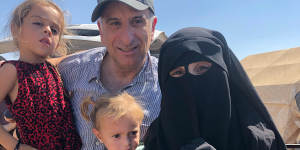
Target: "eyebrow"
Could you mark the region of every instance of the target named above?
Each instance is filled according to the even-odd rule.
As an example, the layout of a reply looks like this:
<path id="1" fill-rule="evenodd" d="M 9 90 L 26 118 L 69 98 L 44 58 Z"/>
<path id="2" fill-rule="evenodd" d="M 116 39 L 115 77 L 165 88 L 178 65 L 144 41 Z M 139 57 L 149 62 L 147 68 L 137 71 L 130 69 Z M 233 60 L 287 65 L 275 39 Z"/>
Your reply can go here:
<path id="1" fill-rule="evenodd" d="M 105 23 L 107 23 L 111 21 L 116 21 L 121 19 L 114 17 L 109 18 L 111 17 L 106 18 L 108 19 L 104 19 L 105 21 Z M 139 16 L 134 16 L 133 19 L 137 19 L 146 18 L 146 16 L 147 15 L 143 14 Z"/>
<path id="2" fill-rule="evenodd" d="M 47 19 L 42 18 L 44 17 L 33 15 L 35 16 L 31 16 L 31 18 L 37 18 L 45 20 Z"/>
<path id="3" fill-rule="evenodd" d="M 143 14 L 143 15 L 132 17 L 135 19 L 145 18 L 144 17 L 146 18 L 146 15 Z"/>
<path id="4" fill-rule="evenodd" d="M 113 21 L 116 21 L 120 19 L 118 18 L 108 18 L 103 20 L 105 20 L 105 24 L 106 23 Z"/>
<path id="5" fill-rule="evenodd" d="M 60 28 L 60 24 L 59 26 L 58 24 L 54 22 L 44 18 L 40 16 L 34 15 L 30 17 L 33 18 L 39 18 L 40 19 L 49 21 L 50 23 L 59 28 Z"/>

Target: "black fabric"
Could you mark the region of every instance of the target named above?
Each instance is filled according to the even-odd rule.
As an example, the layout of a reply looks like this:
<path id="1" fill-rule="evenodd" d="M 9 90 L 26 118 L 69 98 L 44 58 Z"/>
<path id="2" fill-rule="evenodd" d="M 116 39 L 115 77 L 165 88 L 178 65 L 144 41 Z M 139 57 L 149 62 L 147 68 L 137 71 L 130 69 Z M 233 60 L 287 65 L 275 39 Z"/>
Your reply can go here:
<path id="1" fill-rule="evenodd" d="M 181 147 L 180 150 L 216 150 L 215 148 L 206 142 L 201 138 L 197 138 L 199 139 L 195 139 L 187 144 Z"/>
<path id="2" fill-rule="evenodd" d="M 210 149 L 225 150 L 282 150 L 286 149 L 285 145 L 270 116 L 238 60 L 229 48 L 222 34 L 218 32 L 196 27 L 179 30 L 171 35 L 167 41 L 162 46 L 159 59 L 159 81 L 162 93 L 161 111 L 158 118 L 152 123 L 145 137 L 145 150 L 178 150 L 191 141 L 198 139 L 203 139 L 205 144 L 210 144 Z M 175 78 L 170 76 L 169 72 L 179 66 L 185 66 L 186 70 L 188 64 L 197 61 L 207 61 L 212 64 L 209 70 L 204 74 L 195 76 L 188 73 L 181 77 Z M 197 150 L 203 150 L 208 147 L 203 144 L 203 147 L 200 142 Z"/>

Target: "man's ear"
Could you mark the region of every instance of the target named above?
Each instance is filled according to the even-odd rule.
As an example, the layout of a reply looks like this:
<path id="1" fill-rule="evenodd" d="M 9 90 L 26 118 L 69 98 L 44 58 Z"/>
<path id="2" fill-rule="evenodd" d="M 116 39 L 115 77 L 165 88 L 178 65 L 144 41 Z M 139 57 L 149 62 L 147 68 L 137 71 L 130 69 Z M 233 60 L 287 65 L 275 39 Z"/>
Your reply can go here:
<path id="1" fill-rule="evenodd" d="M 152 38 L 151 36 L 152 39 L 150 40 L 153 40 L 155 31 L 156 23 L 157 25 L 157 18 L 155 15 L 152 22 L 152 30 L 151 28 L 152 32 Z"/>
<path id="2" fill-rule="evenodd" d="M 96 134 L 96 136 L 101 143 L 103 143 L 102 140 L 102 136 L 100 132 L 101 131 L 96 130 L 98 129 L 93 128 L 92 131 L 94 134 L 95 136 Z"/>

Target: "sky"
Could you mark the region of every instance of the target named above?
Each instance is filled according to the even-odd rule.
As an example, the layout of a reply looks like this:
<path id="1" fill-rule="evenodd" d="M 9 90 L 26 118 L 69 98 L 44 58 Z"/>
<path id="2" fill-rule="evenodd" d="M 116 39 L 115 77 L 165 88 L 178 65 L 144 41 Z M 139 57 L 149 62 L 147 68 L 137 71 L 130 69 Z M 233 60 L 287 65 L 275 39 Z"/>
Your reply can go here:
<path id="1" fill-rule="evenodd" d="M 186 0 L 182 1 L 176 0 L 154 0 L 155 14 L 158 18 L 157 29 L 165 32 L 167 36 L 184 27 L 202 27 L 219 31 L 224 35 L 229 46 L 240 60 L 250 55 L 291 48 L 300 47 L 300 0 Z M 90 18 L 93 10 L 97 3 L 97 0 L 53 0 L 65 11 L 67 24 L 91 24 Z M 8 20 L 13 10 L 19 4 L 24 0 L 0 0 L 2 3 L 0 6 L 0 39 L 9 36 L 9 31 L 7 27 Z"/>

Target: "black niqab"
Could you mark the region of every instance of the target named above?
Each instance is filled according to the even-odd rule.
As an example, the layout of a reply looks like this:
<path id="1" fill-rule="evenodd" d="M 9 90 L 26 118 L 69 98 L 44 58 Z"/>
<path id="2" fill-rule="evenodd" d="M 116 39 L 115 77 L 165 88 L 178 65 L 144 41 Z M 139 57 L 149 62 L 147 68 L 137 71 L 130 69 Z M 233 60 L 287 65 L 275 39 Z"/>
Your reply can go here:
<path id="1" fill-rule="evenodd" d="M 284 143 L 271 118 L 239 62 L 227 45 L 223 35 L 218 32 L 196 27 L 192 28 L 185 28 L 174 33 L 162 46 L 159 59 L 159 81 L 162 93 L 161 111 L 158 118 L 153 122 L 148 130 L 145 140 L 145 146 L 146 150 L 174 150 L 185 149 L 191 145 L 195 145 L 195 141 L 199 141 L 194 148 L 187 149 L 196 149 L 196 146 L 200 150 L 203 144 L 210 144 L 211 149 L 215 148 L 218 150 L 282 150 L 286 149 Z M 171 77 L 168 72 L 179 66 L 184 66 L 197 61 L 206 61 L 211 63 L 212 65 L 206 73 L 197 76 L 187 73 L 183 76 L 178 78 Z"/>

